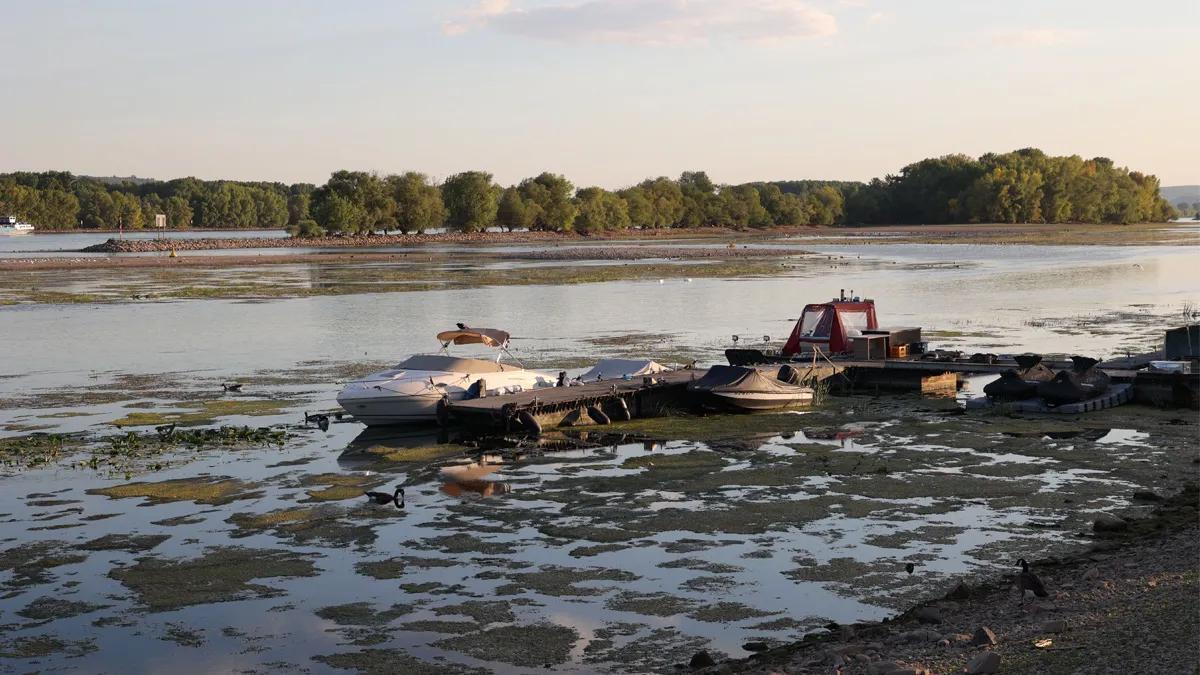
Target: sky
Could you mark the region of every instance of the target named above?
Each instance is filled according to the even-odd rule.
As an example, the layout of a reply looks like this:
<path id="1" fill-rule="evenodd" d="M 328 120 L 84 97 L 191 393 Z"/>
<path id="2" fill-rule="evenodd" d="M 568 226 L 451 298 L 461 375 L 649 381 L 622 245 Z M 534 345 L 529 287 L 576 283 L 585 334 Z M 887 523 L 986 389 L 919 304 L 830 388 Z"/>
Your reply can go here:
<path id="1" fill-rule="evenodd" d="M 1200 3 L 1196 0 L 1004 0 L 356 0 L 126 1 L 0 0 L 4 67 L 0 68 L 0 171 L 65 169 L 78 174 L 322 182 L 335 170 L 422 171 L 438 179 L 463 170 L 490 170 L 503 185 L 546 171 L 564 174 L 578 186 L 624 187 L 647 177 L 704 169 L 718 183 L 796 179 L 869 180 L 931 155 L 999 153 L 1032 145 L 1053 154 L 1109 157 L 1118 164 L 1159 176 L 1164 185 L 1200 184 Z"/>

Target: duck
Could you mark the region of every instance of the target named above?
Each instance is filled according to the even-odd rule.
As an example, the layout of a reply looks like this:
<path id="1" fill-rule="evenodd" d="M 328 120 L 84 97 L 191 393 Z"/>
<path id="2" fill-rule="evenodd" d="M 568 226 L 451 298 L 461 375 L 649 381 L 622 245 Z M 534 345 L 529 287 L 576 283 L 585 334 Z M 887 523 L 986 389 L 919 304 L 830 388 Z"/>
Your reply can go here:
<path id="1" fill-rule="evenodd" d="M 328 431 L 330 423 L 328 414 L 319 413 L 311 414 L 306 411 L 304 415 L 304 420 L 306 425 L 310 423 L 315 422 L 320 430 L 324 432 Z"/>
<path id="2" fill-rule="evenodd" d="M 372 502 L 376 504 L 383 505 L 391 503 L 397 506 L 397 508 L 403 508 L 403 503 L 404 491 L 402 487 L 397 487 L 393 494 L 373 491 L 364 492 L 364 495 Z"/>
<path id="3" fill-rule="evenodd" d="M 1021 566 L 1022 570 L 1017 579 L 1017 585 L 1020 592 L 1021 600 L 1021 605 L 1024 602 L 1026 591 L 1032 591 L 1036 597 L 1048 597 L 1048 593 L 1041 579 L 1030 571 L 1029 565 L 1025 559 L 1021 558 L 1016 563 Z"/>
<path id="4" fill-rule="evenodd" d="M 242 383 L 238 383 L 222 383 L 222 388 L 224 392 L 241 392 L 243 385 Z"/>
<path id="5" fill-rule="evenodd" d="M 915 567 L 914 563 L 908 561 L 905 566 L 906 573 L 910 575 L 913 574 Z"/>
<path id="6" fill-rule="evenodd" d="M 176 422 L 154 427 L 160 439 L 164 440 L 168 440 L 172 438 L 176 429 Z"/>

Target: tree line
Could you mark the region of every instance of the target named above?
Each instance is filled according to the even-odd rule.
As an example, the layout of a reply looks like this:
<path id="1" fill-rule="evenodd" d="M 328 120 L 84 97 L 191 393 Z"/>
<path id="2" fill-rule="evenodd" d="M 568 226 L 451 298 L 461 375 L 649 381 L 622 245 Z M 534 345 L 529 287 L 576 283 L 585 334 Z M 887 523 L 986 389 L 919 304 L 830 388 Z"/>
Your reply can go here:
<path id="1" fill-rule="evenodd" d="M 284 228 L 303 236 L 333 233 L 355 234 L 378 231 L 422 232 L 442 228 L 465 233 L 492 229 L 594 233 L 631 228 L 705 227 L 760 228 L 772 226 L 949 223 L 1125 223 L 1169 220 L 1177 213 L 1160 195 L 1158 178 L 1117 166 L 1107 158 L 1082 159 L 1078 156 L 1050 156 L 1034 148 L 1002 154 L 952 155 L 918 161 L 887 177 L 867 182 L 806 180 L 717 185 L 702 171 L 686 171 L 676 179 L 658 176 L 614 192 L 597 186 L 578 188 L 563 176 L 547 172 L 506 187 L 497 184 L 489 172 L 467 170 L 439 182 L 417 172 L 383 176 L 369 172 L 337 170 L 324 185 L 198 180 L 144 181 L 89 178 L 62 172 L 0 174 L 0 213 L 11 214 L 47 229 L 80 227 L 137 228 L 153 225 L 155 214 L 165 214 L 170 228 Z"/>

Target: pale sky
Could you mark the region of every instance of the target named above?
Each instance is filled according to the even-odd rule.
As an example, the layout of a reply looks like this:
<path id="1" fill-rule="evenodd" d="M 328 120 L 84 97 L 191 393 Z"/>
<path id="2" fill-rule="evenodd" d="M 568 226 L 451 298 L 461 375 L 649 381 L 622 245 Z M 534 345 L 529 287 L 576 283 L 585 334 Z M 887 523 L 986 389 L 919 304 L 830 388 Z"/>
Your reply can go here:
<path id="1" fill-rule="evenodd" d="M 817 178 L 862 180 L 884 175 L 920 158 L 958 152 L 973 154 L 1035 146 L 1054 154 L 1101 156 L 1160 177 L 1165 185 L 1200 183 L 1200 0 L 1014 0 L 400 0 L 390 1 L 206 0 L 202 2 L 0 0 L 4 66 L 0 70 L 0 171 L 61 169 L 83 174 L 323 182 L 332 170 L 421 171 L 440 177 L 470 168 L 490 171 L 505 185 L 546 170 L 564 174 L 579 186 L 621 187 L 648 177 L 705 169 L 716 182 Z"/>

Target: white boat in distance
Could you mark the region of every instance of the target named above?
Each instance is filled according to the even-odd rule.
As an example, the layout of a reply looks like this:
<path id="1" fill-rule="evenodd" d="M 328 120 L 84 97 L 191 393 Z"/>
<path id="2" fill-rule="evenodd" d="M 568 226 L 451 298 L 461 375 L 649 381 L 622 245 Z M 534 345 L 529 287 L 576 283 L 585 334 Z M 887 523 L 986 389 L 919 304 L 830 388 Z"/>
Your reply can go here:
<path id="1" fill-rule="evenodd" d="M 33 225 L 19 222 L 15 216 L 0 216 L 0 235 L 6 235 L 29 234 L 36 228 Z"/>
<path id="2" fill-rule="evenodd" d="M 431 355 L 413 355 L 392 368 L 374 373 L 346 385 L 337 397 L 338 404 L 358 420 L 369 426 L 379 426 L 438 421 L 438 402 L 444 398 L 452 401 L 478 397 L 502 395 L 535 388 L 556 386 L 557 375 L 531 370 L 501 362 L 510 336 L 507 332 L 495 329 L 462 328 L 438 333 L 437 338 L 442 344 L 441 353 Z M 478 344 L 497 349 L 499 353 L 494 360 L 454 357 L 447 352 L 450 344 L 457 345 Z"/>

